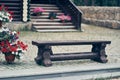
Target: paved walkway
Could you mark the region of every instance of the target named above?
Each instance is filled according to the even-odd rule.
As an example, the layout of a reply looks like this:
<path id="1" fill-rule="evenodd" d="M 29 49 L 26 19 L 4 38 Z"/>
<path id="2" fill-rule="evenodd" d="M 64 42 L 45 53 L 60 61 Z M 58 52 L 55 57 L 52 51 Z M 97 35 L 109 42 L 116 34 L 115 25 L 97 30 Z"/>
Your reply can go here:
<path id="1" fill-rule="evenodd" d="M 84 32 L 68 32 L 50 33 L 46 33 L 28 32 L 21 32 L 20 39 L 26 43 L 28 44 L 29 48 L 27 52 L 24 56 L 19 62 L 19 60 L 15 60 L 15 63 L 10 65 L 6 64 L 5 60 L 4 59 L 4 55 L 1 54 L 0 57 L 0 72 L 10 71 L 17 70 L 35 69 L 48 69 L 48 68 L 41 66 L 36 65 L 35 61 L 34 63 L 34 58 L 36 57 L 37 51 L 37 47 L 32 45 L 31 42 L 33 40 L 51 40 L 49 41 L 58 40 L 108 40 L 112 41 L 112 43 L 106 47 L 106 52 L 108 56 L 108 60 L 109 60 L 108 64 L 115 63 L 120 63 L 120 30 L 116 30 L 100 27 L 93 26 L 82 24 L 82 28 L 84 29 Z M 89 60 L 76 60 L 72 61 L 69 61 L 53 62 L 53 67 L 50 68 L 60 67 L 76 66 L 82 65 L 91 64 L 99 64 L 99 63 Z M 79 46 L 69 47 L 71 46 L 66 47 L 62 46 L 63 47 L 53 47 L 53 51 L 57 53 L 58 52 L 63 52 L 80 51 L 90 51 L 90 47 L 92 46 Z"/>

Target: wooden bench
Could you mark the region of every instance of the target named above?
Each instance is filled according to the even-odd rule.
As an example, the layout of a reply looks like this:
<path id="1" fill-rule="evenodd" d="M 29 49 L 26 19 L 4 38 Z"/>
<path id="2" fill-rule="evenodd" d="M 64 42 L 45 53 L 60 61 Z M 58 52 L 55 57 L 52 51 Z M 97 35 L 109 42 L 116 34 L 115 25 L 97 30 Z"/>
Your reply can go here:
<path id="1" fill-rule="evenodd" d="M 56 61 L 67 60 L 84 59 L 91 59 L 98 62 L 105 63 L 109 60 L 107 60 L 107 54 L 106 56 L 105 50 L 106 44 L 110 44 L 112 42 L 110 41 L 32 41 L 32 44 L 37 46 L 38 47 L 38 51 L 37 56 L 35 59 L 36 63 L 40 65 L 49 66 L 53 65 L 52 64 L 51 60 L 52 61 Z M 74 53 L 70 53 L 64 54 L 66 53 L 62 54 L 53 54 L 51 47 L 52 46 L 64 46 L 66 45 L 92 45 L 92 47 L 91 52 L 86 52 Z"/>

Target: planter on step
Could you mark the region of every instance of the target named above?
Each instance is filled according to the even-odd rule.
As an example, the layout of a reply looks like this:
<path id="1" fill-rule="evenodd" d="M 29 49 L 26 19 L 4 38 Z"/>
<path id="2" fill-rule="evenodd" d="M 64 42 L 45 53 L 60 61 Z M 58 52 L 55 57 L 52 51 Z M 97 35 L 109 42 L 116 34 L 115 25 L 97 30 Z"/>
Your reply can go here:
<path id="1" fill-rule="evenodd" d="M 33 14 L 35 14 L 37 16 L 43 15 L 42 14 L 45 10 L 43 8 L 39 7 L 33 9 Z"/>
<path id="2" fill-rule="evenodd" d="M 52 20 L 56 18 L 57 14 L 54 12 L 50 12 L 49 15 L 49 19 L 51 19 Z"/>

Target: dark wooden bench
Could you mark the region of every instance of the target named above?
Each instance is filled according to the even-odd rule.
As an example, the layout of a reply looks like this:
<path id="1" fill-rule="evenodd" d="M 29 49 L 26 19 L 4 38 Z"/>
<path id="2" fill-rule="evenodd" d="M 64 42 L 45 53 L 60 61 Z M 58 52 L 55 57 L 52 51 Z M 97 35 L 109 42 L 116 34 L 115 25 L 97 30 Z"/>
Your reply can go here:
<path id="1" fill-rule="evenodd" d="M 32 41 L 32 44 L 37 46 L 38 47 L 38 51 L 37 56 L 35 59 L 36 63 L 40 65 L 49 66 L 53 65 L 52 64 L 51 60 L 52 61 L 56 61 L 67 60 L 84 59 L 91 59 L 98 62 L 105 63 L 108 61 L 107 58 L 107 56 L 105 50 L 106 44 L 110 44 L 112 42 L 110 41 Z M 91 52 L 86 52 L 74 53 L 70 53 L 64 54 L 66 53 L 62 54 L 53 54 L 51 47 L 52 46 L 60 46 L 64 45 L 62 46 L 69 45 L 92 45 L 92 47 Z"/>

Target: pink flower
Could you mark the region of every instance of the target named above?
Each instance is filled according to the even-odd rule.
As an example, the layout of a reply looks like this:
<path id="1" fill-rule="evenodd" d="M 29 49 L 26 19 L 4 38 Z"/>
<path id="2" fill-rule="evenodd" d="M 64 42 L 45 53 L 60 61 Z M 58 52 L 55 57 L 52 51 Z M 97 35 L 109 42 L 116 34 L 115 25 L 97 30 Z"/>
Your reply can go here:
<path id="1" fill-rule="evenodd" d="M 72 18 L 68 15 L 65 15 L 63 14 L 57 17 L 58 18 L 63 21 L 64 20 L 70 21 L 71 19 Z"/>
<path id="2" fill-rule="evenodd" d="M 46 11 L 42 8 L 40 7 L 36 7 L 38 8 L 34 8 L 33 11 L 35 13 L 42 12 Z"/>
<path id="3" fill-rule="evenodd" d="M 0 12 L 2 9 L 2 5 L 0 8 Z"/>

